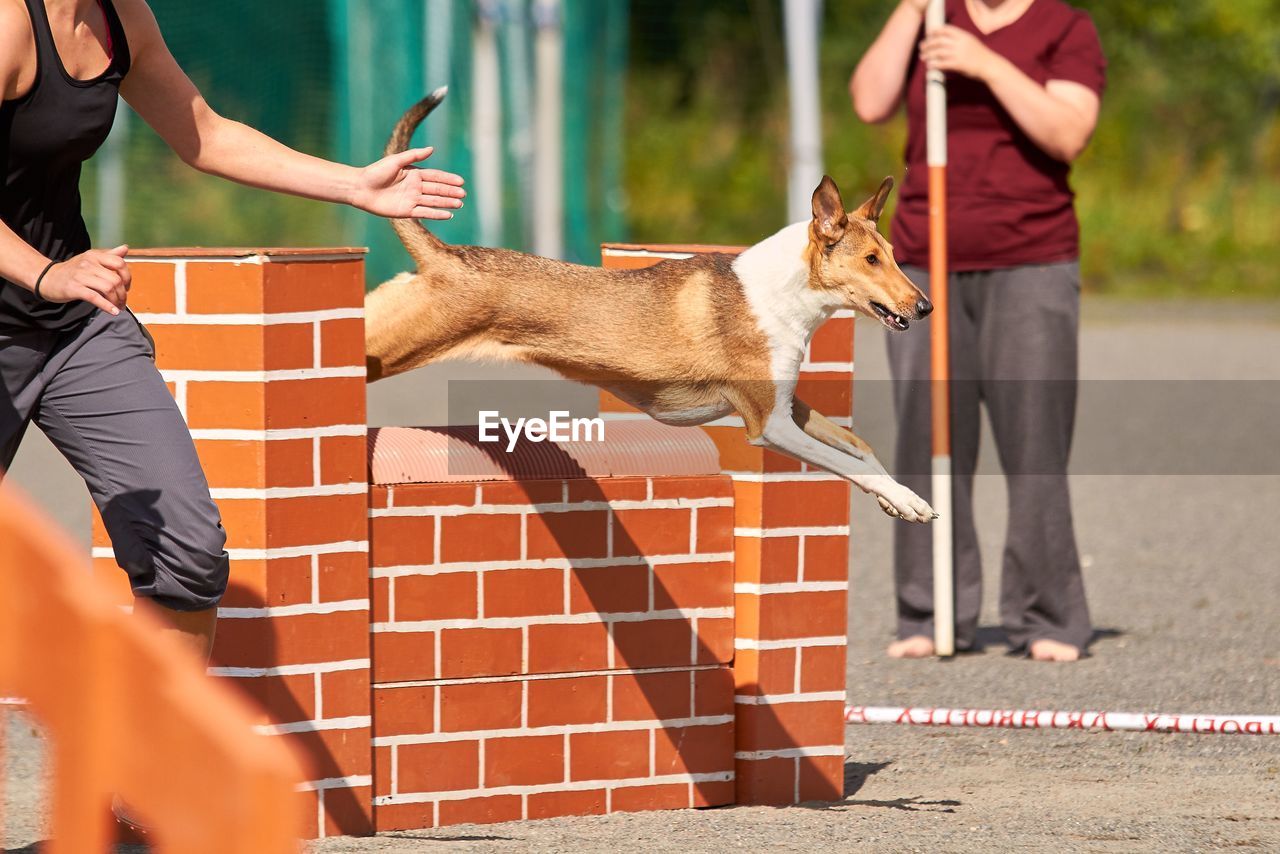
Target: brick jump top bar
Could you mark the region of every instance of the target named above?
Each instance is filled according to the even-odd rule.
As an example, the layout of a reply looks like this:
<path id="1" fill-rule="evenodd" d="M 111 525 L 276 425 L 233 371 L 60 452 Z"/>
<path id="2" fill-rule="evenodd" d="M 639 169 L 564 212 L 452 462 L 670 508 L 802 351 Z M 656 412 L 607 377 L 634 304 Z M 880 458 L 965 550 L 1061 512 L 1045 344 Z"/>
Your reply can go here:
<path id="1" fill-rule="evenodd" d="M 303 260 L 309 256 L 336 256 L 357 258 L 366 256 L 368 249 L 361 247 L 164 247 L 152 248 L 129 249 L 129 258 L 164 259 L 207 259 L 259 257 L 270 258 L 287 258 L 291 260 Z"/>
<path id="2" fill-rule="evenodd" d="M 720 473 L 719 453 L 711 439 L 698 428 L 674 427 L 651 421 L 609 422 L 602 441 L 531 442 L 523 439 L 507 454 L 504 436 L 500 442 L 480 443 L 477 427 L 383 427 L 368 431 L 368 456 L 371 483 L 376 485 L 493 480 L 511 480 L 712 475 Z"/>

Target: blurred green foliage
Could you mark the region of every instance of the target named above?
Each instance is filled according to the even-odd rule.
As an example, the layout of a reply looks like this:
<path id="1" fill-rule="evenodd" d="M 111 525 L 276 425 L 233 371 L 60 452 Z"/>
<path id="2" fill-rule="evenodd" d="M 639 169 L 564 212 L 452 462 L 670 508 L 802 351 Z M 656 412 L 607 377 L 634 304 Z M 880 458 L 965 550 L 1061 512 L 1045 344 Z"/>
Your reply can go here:
<path id="1" fill-rule="evenodd" d="M 1095 18 L 1109 62 L 1109 82 L 1098 131 L 1073 173 L 1083 233 L 1082 261 L 1087 288 L 1097 291 L 1144 295 L 1178 293 L 1280 295 L 1280 0 L 1216 0 L 1163 4 L 1075 0 Z M 773 0 L 633 0 L 632 62 L 628 98 L 627 189 L 634 240 L 748 243 L 784 224 L 787 112 L 781 6 Z M 893 8 L 894 0 L 827 0 L 820 59 L 827 168 L 851 200 L 861 201 L 885 174 L 901 174 L 904 128 L 901 116 L 884 126 L 868 127 L 852 116 L 846 86 L 852 69 Z"/>
<path id="2" fill-rule="evenodd" d="M 1075 170 L 1086 286 L 1096 291 L 1143 295 L 1173 293 L 1276 295 L 1280 290 L 1280 0 L 1201 0 L 1165 4 L 1074 0 L 1094 16 L 1111 66 L 1099 131 Z M 781 0 L 629 0 L 631 32 L 626 104 L 625 213 L 630 233 L 614 237 L 647 241 L 747 243 L 785 224 L 787 101 Z M 324 15 L 277 15 L 254 0 L 199 4 L 186 0 L 150 0 L 175 55 L 217 108 L 313 153 L 332 154 L 332 55 Z M 349 241 L 348 226 L 335 206 L 263 193 L 195 173 L 168 154 L 161 141 L 135 118 L 128 148 L 129 198 L 125 237 L 134 244 L 334 244 Z M 902 117 L 881 126 L 865 126 L 852 115 L 845 85 L 857 60 L 883 24 L 896 0 L 826 0 L 821 55 L 827 167 L 852 203 L 871 192 L 885 174 L 901 175 Z M 95 190 L 91 163 L 84 186 L 91 228 Z M 268 20 L 270 26 L 228 24 Z"/>

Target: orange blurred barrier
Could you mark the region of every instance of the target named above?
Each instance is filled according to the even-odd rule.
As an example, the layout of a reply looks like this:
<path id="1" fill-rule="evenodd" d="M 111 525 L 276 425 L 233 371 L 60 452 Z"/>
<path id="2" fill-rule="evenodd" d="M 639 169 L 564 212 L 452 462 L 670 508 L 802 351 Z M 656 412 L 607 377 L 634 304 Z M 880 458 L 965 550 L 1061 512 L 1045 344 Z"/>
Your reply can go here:
<path id="1" fill-rule="evenodd" d="M 84 557 L 11 486 L 0 487 L 0 696 L 20 696 L 51 740 L 50 840 L 41 847 L 46 854 L 105 852 L 113 837 L 110 802 L 118 794 L 142 822 L 152 827 L 156 850 L 197 854 L 296 852 L 305 802 L 296 792 L 302 769 L 284 742 L 253 733 L 251 710 L 230 689 L 206 677 L 200 664 L 186 651 L 161 639 L 159 623 L 120 610 L 104 583 L 94 578 Z"/>

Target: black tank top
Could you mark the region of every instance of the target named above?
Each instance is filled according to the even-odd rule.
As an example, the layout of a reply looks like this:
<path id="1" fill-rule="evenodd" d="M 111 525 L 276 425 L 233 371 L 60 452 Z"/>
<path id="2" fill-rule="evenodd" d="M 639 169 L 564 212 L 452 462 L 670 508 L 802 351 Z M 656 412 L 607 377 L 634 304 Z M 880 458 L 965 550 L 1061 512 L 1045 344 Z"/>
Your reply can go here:
<path id="1" fill-rule="evenodd" d="M 74 79 L 64 68 L 55 46 L 43 0 L 25 0 L 31 20 L 37 54 L 37 73 L 30 91 L 20 98 L 0 104 L 0 165 L 3 169 L 4 188 L 0 198 L 0 217 L 18 236 L 52 260 L 63 261 L 92 247 L 82 215 L 79 187 L 81 164 L 95 153 L 106 138 L 114 120 L 120 82 L 129 69 L 130 56 L 123 27 L 111 0 L 100 0 L 110 36 L 111 58 L 104 72 L 89 80 Z M 41 301 L 26 289 L 0 277 L 0 326 L 34 327 L 57 330 L 69 328 L 98 310 L 82 300 L 62 304 Z"/>

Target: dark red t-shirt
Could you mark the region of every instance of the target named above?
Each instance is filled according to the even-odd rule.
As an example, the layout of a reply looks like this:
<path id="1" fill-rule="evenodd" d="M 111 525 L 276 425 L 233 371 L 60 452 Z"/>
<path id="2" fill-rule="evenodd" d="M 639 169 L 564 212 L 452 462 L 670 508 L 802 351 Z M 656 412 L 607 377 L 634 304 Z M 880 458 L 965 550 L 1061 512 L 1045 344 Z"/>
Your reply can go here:
<path id="1" fill-rule="evenodd" d="M 948 110 L 948 250 L 950 270 L 979 270 L 1071 260 L 1078 257 L 1078 229 L 1068 177 L 1070 166 L 1045 153 L 1021 131 L 985 84 L 955 73 L 947 75 Z M 1040 84 L 1053 79 L 1077 82 L 1101 95 L 1105 84 L 1105 61 L 1091 17 L 1059 0 L 1036 0 L 1018 20 L 985 36 L 974 26 L 963 0 L 946 0 L 946 21 L 971 33 Z M 905 179 L 890 234 L 898 261 L 924 267 L 928 262 L 925 66 L 917 57 L 908 72 L 906 95 L 908 126 Z"/>

